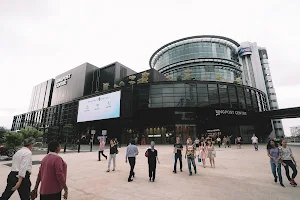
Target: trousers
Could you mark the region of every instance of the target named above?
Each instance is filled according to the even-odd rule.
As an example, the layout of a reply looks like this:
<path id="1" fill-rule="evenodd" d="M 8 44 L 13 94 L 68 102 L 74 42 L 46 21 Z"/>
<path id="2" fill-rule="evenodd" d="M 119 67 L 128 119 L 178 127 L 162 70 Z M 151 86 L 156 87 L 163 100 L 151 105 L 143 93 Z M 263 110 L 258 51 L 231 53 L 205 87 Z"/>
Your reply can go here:
<path id="1" fill-rule="evenodd" d="M 279 182 L 282 183 L 282 177 L 281 168 L 281 164 L 279 163 L 271 163 L 270 162 L 271 166 L 272 173 L 275 179 L 277 177 L 276 172 L 277 169 L 278 179 L 279 177 Z"/>
<path id="2" fill-rule="evenodd" d="M 175 153 L 174 158 L 175 162 L 174 160 L 174 169 L 175 173 L 177 169 L 176 170 L 177 166 L 177 161 L 179 158 L 180 166 L 180 170 L 182 170 L 182 154 L 179 154 Z"/>
<path id="3" fill-rule="evenodd" d="M 196 166 L 194 156 L 187 156 L 188 167 L 190 175 L 192 173 L 191 166 L 192 165 L 193 165 L 195 173 L 196 173 Z"/>
<path id="4" fill-rule="evenodd" d="M 151 161 L 149 164 L 148 162 L 149 174 L 149 178 L 153 178 L 151 179 L 155 180 L 156 170 L 156 162 L 152 163 Z"/>
<path id="5" fill-rule="evenodd" d="M 11 197 L 14 192 L 10 190 L 15 186 L 18 181 L 18 172 L 10 172 L 7 178 L 7 185 L 5 189 L 5 190 L 0 198 L 0 200 L 7 200 Z M 26 172 L 25 178 L 23 178 L 22 182 L 19 188 L 18 187 L 18 192 L 21 200 L 30 200 L 30 190 L 31 186 L 30 177 L 30 173 L 28 172 Z"/>
<path id="6" fill-rule="evenodd" d="M 258 144 L 257 143 L 253 143 L 255 150 L 258 150 Z"/>
<path id="7" fill-rule="evenodd" d="M 116 154 L 110 154 L 108 165 L 108 169 L 110 169 L 111 164 L 111 160 L 113 160 L 113 169 L 115 169 L 116 162 L 115 164 L 116 156 Z"/>
<path id="8" fill-rule="evenodd" d="M 286 173 L 286 177 L 287 177 L 289 181 L 294 180 L 297 175 L 297 170 L 295 165 L 292 160 L 284 160 L 282 161 L 286 164 L 285 169 Z M 290 166 L 293 171 L 292 178 L 290 177 L 289 168 Z"/>
<path id="9" fill-rule="evenodd" d="M 44 195 L 40 194 L 40 200 L 61 200 L 62 195 L 60 191 L 59 193 L 52 194 L 48 194 Z"/>
<path id="10" fill-rule="evenodd" d="M 129 162 L 130 166 L 130 170 L 129 177 L 128 179 L 131 179 L 134 175 L 134 169 L 136 161 L 136 158 L 134 157 L 128 157 Z"/>
<path id="11" fill-rule="evenodd" d="M 104 153 L 104 151 L 98 151 L 98 160 L 101 161 L 101 153 L 102 155 L 103 156 L 107 159 L 107 157 Z"/>

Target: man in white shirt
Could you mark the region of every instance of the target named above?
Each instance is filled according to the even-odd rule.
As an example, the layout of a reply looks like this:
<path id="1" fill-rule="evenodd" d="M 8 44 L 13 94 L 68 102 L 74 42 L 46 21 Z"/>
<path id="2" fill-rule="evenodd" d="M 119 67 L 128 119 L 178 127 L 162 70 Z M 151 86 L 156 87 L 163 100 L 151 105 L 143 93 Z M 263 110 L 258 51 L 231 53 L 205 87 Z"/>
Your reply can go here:
<path id="1" fill-rule="evenodd" d="M 0 200 L 8 200 L 17 189 L 21 200 L 30 200 L 30 191 L 31 187 L 30 176 L 32 165 L 32 153 L 31 151 L 34 145 L 35 141 L 33 138 L 29 138 L 24 140 L 24 147 L 22 148 L 18 151 L 16 153 L 13 157 L 11 171 L 7 179 L 7 185 L 5 190 L 0 198 Z"/>
<path id="2" fill-rule="evenodd" d="M 254 144 L 255 151 L 258 151 L 258 139 L 254 133 L 252 138 L 251 138 L 253 146 Z"/>

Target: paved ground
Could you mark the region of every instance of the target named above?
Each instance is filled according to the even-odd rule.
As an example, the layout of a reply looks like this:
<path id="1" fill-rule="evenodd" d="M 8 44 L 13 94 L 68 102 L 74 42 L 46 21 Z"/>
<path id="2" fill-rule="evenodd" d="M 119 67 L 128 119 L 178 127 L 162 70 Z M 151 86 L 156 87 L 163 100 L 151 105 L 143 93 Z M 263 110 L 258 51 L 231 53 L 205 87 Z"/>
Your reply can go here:
<path id="1" fill-rule="evenodd" d="M 157 146 L 161 163 L 157 168 L 157 177 L 154 183 L 148 181 L 147 166 L 147 162 L 144 154 L 146 146 L 139 147 L 141 153 L 137 158 L 137 163 L 135 171 L 136 177 L 132 183 L 127 182 L 129 167 L 125 162 L 125 158 L 124 154 L 125 148 L 121 148 L 117 158 L 117 167 L 115 172 L 106 173 L 107 165 L 107 161 L 97 162 L 97 152 L 60 154 L 68 165 L 68 172 L 67 183 L 69 187 L 69 200 L 111 200 L 116 199 L 129 200 L 147 199 L 151 200 L 178 199 L 184 200 L 191 199 L 216 200 L 264 200 L 268 199 L 277 200 L 300 200 L 300 192 L 299 187 L 295 188 L 291 187 L 288 182 L 283 171 L 284 184 L 287 188 L 281 188 L 278 184 L 274 184 L 266 152 L 265 146 L 260 146 L 260 151 L 255 152 L 251 145 L 243 146 L 243 149 L 217 149 L 216 168 L 202 168 L 201 164 L 197 163 L 198 169 L 198 174 L 191 177 L 188 176 L 186 160 L 183 161 L 184 172 L 176 174 L 172 174 L 173 160 L 173 150 L 171 146 Z M 4 161 L 0 163 L 0 193 L 4 190 L 7 174 L 11 171 L 9 167 L 2 165 L 11 161 Z M 300 164 L 300 147 L 292 146 L 296 159 Z M 39 166 L 35 165 L 33 168 L 31 179 L 34 185 Z M 33 155 L 33 161 L 41 160 L 44 155 Z M 18 195 L 16 192 L 11 199 L 15 200 L 19 199 Z M 300 183 L 299 175 L 296 180 Z"/>

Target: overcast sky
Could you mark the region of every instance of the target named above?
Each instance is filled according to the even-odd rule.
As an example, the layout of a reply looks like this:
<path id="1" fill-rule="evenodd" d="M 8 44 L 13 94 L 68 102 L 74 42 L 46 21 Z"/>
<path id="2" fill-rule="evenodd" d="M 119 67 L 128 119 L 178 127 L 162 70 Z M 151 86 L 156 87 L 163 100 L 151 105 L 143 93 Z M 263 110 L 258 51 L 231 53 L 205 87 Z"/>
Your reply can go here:
<path id="1" fill-rule="evenodd" d="M 27 112 L 33 86 L 62 73 L 83 63 L 88 62 L 100 67 L 117 61 L 137 71 L 149 69 L 149 59 L 153 52 L 163 45 L 174 40 L 190 36 L 208 34 L 225 36 L 240 42 L 250 41 L 267 48 L 270 66 L 280 108 L 294 107 L 300 105 L 300 82 L 299 78 L 300 66 L 300 41 L 299 37 L 300 33 L 299 23 L 300 19 L 300 0 L 254 0 L 250 1 L 230 0 L 209 1 L 191 0 L 153 0 L 149 1 L 133 0 L 106 1 L 102 0 L 63 0 L 25 0 L 0 0 L 0 65 L 1 69 L 0 88 L 0 124 L 10 128 L 14 115 Z M 285 134 L 290 135 L 289 126 L 300 125 L 300 119 L 284 120 Z"/>

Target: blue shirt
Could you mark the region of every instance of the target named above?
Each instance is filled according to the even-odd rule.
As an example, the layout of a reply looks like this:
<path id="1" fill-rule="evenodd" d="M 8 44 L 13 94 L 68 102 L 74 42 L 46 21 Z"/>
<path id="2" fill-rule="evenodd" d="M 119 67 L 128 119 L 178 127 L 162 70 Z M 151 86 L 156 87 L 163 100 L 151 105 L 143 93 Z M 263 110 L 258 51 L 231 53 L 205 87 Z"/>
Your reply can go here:
<path id="1" fill-rule="evenodd" d="M 271 157 L 274 157 L 275 159 L 270 158 L 270 162 L 273 163 L 275 163 L 275 161 L 278 157 L 279 159 L 279 152 L 280 152 L 278 147 L 273 148 L 269 149 L 268 150 L 268 151 Z"/>
<path id="2" fill-rule="evenodd" d="M 126 158 L 131 157 L 136 157 L 137 153 L 138 155 L 138 150 L 136 145 L 133 145 L 131 144 L 127 146 L 126 154 Z"/>

